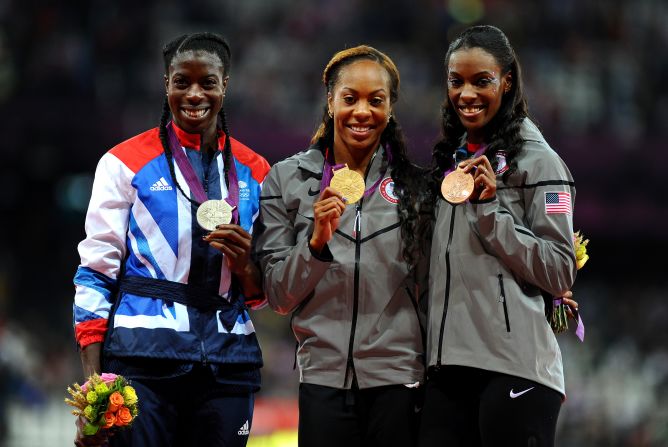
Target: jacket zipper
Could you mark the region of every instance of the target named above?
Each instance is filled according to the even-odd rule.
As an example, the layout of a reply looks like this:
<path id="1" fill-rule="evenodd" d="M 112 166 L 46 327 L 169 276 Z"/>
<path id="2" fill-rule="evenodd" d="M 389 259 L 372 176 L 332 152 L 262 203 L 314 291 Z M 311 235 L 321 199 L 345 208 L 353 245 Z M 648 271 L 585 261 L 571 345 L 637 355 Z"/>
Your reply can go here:
<path id="1" fill-rule="evenodd" d="M 349 342 L 348 355 L 346 365 L 346 372 L 344 378 L 344 387 L 345 387 L 349 373 L 352 372 L 353 376 L 355 375 L 354 370 L 353 351 L 359 300 L 359 267 L 361 247 L 361 215 L 363 196 L 356 205 L 356 214 L 354 226 L 355 238 L 355 257 L 354 280 L 353 303 L 353 309 L 350 335 Z"/>
<path id="2" fill-rule="evenodd" d="M 503 278 L 502 274 L 498 274 L 498 276 L 500 291 L 499 300 L 503 305 L 504 314 L 506 327 L 507 332 L 511 332 L 507 304 L 503 282 Z"/>
<path id="3" fill-rule="evenodd" d="M 455 204 L 452 208 L 448 238 L 445 255 L 446 269 L 446 283 L 444 301 L 444 305 L 441 324 L 440 328 L 436 368 L 440 368 L 441 364 L 442 352 L 444 333 L 446 317 L 448 308 L 451 276 L 450 261 L 450 250 L 453 237 L 455 217 L 457 207 Z"/>

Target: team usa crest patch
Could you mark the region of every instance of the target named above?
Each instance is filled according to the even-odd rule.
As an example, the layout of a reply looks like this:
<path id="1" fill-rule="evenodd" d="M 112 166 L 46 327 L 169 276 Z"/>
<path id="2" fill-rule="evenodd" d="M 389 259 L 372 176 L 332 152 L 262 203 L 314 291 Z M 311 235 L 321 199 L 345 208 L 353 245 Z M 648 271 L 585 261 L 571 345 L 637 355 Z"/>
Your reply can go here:
<path id="1" fill-rule="evenodd" d="M 380 193 L 383 198 L 389 202 L 393 204 L 397 204 L 399 200 L 395 193 L 394 188 L 394 182 L 392 178 L 389 177 L 384 179 L 381 183 L 379 187 Z"/>
<path id="2" fill-rule="evenodd" d="M 506 156 L 506 152 L 504 151 L 497 151 L 496 153 L 497 165 L 495 169 L 495 174 L 498 175 L 502 174 L 510 168 L 507 164 Z"/>

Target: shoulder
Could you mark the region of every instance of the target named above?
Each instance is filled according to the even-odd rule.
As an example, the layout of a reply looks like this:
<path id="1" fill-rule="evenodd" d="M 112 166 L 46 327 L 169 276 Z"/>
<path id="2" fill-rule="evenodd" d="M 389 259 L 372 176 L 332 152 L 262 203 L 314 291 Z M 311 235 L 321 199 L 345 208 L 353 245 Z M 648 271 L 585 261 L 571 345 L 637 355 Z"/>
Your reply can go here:
<path id="1" fill-rule="evenodd" d="M 282 171 L 287 169 L 292 170 L 299 168 L 309 171 L 316 174 L 321 174 L 324 161 L 324 157 L 321 151 L 316 146 L 312 146 L 307 149 L 290 156 L 276 163 L 272 168 L 273 170 Z"/>
<path id="2" fill-rule="evenodd" d="M 153 128 L 128 139 L 111 148 L 108 152 L 116 157 L 132 171 L 136 173 L 149 162 L 159 156 L 164 152 L 158 133 L 158 128 Z"/>
<path id="3" fill-rule="evenodd" d="M 564 161 L 546 140 L 539 128 L 528 118 L 523 121 L 520 132 L 524 141 L 522 150 L 517 160 L 518 166 L 520 169 L 537 175 L 541 177 L 545 175 L 550 177 L 554 176 L 570 178 L 570 173 Z"/>
<path id="4" fill-rule="evenodd" d="M 270 165 L 265 158 L 254 151 L 244 144 L 233 138 L 230 140 L 233 157 L 240 163 L 250 169 L 252 177 L 259 183 L 263 181 L 270 169 Z"/>

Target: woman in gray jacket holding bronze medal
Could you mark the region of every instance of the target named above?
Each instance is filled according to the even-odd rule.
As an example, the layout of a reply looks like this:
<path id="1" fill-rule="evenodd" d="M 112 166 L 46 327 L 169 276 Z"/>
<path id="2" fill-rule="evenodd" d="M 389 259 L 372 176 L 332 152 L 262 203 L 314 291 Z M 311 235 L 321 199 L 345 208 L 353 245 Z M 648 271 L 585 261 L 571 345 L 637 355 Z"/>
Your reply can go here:
<path id="1" fill-rule="evenodd" d="M 408 161 L 403 135 L 391 108 L 398 98 L 399 72 L 393 62 L 384 54 L 371 47 L 363 45 L 337 52 L 324 69 L 323 78 L 327 93 L 327 102 L 322 121 L 308 149 L 274 165 L 264 183 L 259 220 L 255 235 L 256 254 L 264 275 L 264 288 L 271 307 L 281 314 L 292 314 L 291 325 L 298 344 L 297 356 L 300 378 L 299 405 L 299 446 L 362 446 L 413 445 L 415 441 L 415 407 L 419 385 L 423 378 L 423 352 L 421 328 L 417 312 L 418 286 L 417 250 L 415 240 L 417 190 L 411 183 L 418 177 L 417 168 Z"/>
<path id="2" fill-rule="evenodd" d="M 443 108 L 443 139 L 434 147 L 433 186 L 435 224 L 431 248 L 427 350 L 428 375 L 420 431 L 420 446 L 524 446 L 553 447 L 557 418 L 565 393 L 563 369 L 559 345 L 545 315 L 543 291 L 558 297 L 571 288 L 576 276 L 572 210 L 576 191 L 569 169 L 528 117 L 519 64 L 514 51 L 502 31 L 492 26 L 474 26 L 464 31 L 450 46 L 446 56 L 447 95 Z"/>

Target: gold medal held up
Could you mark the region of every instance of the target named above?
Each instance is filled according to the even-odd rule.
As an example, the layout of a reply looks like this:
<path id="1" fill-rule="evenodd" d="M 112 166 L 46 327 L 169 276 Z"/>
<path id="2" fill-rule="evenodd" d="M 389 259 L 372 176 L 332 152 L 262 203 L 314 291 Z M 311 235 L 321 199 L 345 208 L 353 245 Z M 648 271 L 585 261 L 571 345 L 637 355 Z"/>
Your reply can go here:
<path id="1" fill-rule="evenodd" d="M 365 183 L 363 177 L 358 172 L 350 170 L 346 165 L 342 168 L 334 171 L 330 184 L 331 187 L 340 193 L 343 197 L 347 199 L 346 204 L 352 204 L 357 202 L 364 195 L 365 189 Z"/>
<path id="2" fill-rule="evenodd" d="M 198 207 L 196 216 L 198 224 L 203 228 L 209 231 L 214 231 L 218 225 L 231 223 L 233 207 L 224 200 L 207 200 Z"/>
<path id="3" fill-rule="evenodd" d="M 441 192 L 444 199 L 453 204 L 457 204 L 465 202 L 471 195 L 474 189 L 474 180 L 472 175 L 463 171 L 463 169 L 457 168 L 444 177 L 441 186 Z"/>

